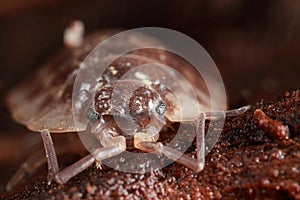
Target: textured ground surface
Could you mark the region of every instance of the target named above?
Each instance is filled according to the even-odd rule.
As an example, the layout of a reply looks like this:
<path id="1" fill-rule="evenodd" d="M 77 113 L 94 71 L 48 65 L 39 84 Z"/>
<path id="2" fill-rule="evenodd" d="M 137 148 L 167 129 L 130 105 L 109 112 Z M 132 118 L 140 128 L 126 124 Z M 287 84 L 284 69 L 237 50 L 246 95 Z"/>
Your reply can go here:
<path id="1" fill-rule="evenodd" d="M 31 175 L 26 176 L 18 186 L 10 193 L 4 192 L 4 184 L 1 185 L 1 198 L 10 199 L 34 198 L 67 199 L 86 199 L 99 198 L 106 199 L 124 197 L 130 199 L 137 199 L 144 198 L 148 199 L 175 198 L 182 197 L 186 199 L 198 197 L 208 199 L 246 199 L 261 198 L 300 199 L 300 91 L 287 93 L 271 102 L 261 101 L 251 107 L 249 111 L 237 117 L 227 118 L 222 134 L 216 146 L 206 158 L 205 170 L 197 174 L 179 164 L 175 163 L 158 171 L 148 174 L 141 175 L 120 172 L 104 166 L 102 170 L 98 170 L 94 165 L 74 178 L 62 187 L 55 183 L 48 187 L 46 183 L 47 170 L 44 166 Z M 278 140 L 269 133 L 258 129 L 253 120 L 253 113 L 256 108 L 260 108 L 270 117 L 281 122 L 289 127 L 290 138 L 285 140 Z M 61 167 L 66 166 L 79 158 L 78 156 L 64 155 L 59 158 Z M 195 155 L 194 144 L 188 151 L 188 155 Z"/>
<path id="2" fill-rule="evenodd" d="M 51 1 L 60 3 L 50 4 L 45 1 L 17 1 L 10 5 L 2 1 L 0 12 L 0 122 L 0 199 L 47 198 L 58 199 L 95 198 L 110 199 L 122 196 L 132 199 L 146 198 L 150 199 L 170 197 L 174 199 L 179 197 L 190 198 L 198 197 L 217 199 L 300 199 L 300 169 L 299 92 L 276 99 L 285 92 L 299 89 L 300 23 L 299 1 L 295 0 L 286 1 L 274 0 L 261 1 L 255 0 L 203 1 L 196 0 L 184 1 L 179 0 L 151 1 L 133 0 L 125 3 L 121 0 L 111 1 L 101 1 L 93 0 L 81 1 L 77 0 Z M 45 165 L 32 174 L 26 176 L 18 186 L 10 193 L 4 191 L 5 184 L 21 164 L 35 149 L 35 144 L 41 144 L 40 135 L 31 133 L 24 127 L 12 121 L 3 101 L 5 92 L 29 75 L 42 64 L 62 46 L 62 34 L 68 23 L 74 19 L 80 19 L 85 22 L 87 33 L 97 29 L 110 27 L 131 28 L 150 26 L 166 27 L 177 30 L 190 36 L 200 43 L 210 54 L 221 72 L 228 95 L 229 105 L 233 108 L 249 104 L 253 107 L 243 115 L 227 119 L 222 136 L 214 149 L 206 158 L 205 170 L 197 175 L 176 163 L 152 174 L 140 175 L 123 173 L 104 167 L 102 171 L 92 167 L 75 177 L 63 187 L 54 184 L 49 187 L 45 184 L 47 170 Z M 290 139 L 281 141 L 272 136 L 274 132 L 268 128 L 262 130 L 257 128 L 252 118 L 255 108 L 261 108 L 270 118 L 278 120 L 289 127 Z M 60 168 L 64 168 L 82 157 L 76 154 L 69 153 L 59 157 Z M 59 146 L 59 141 L 66 143 L 59 134 L 55 139 L 55 145 Z M 191 155 L 196 153 L 193 145 L 187 153 Z M 34 5 L 34 2 L 45 5 Z"/>

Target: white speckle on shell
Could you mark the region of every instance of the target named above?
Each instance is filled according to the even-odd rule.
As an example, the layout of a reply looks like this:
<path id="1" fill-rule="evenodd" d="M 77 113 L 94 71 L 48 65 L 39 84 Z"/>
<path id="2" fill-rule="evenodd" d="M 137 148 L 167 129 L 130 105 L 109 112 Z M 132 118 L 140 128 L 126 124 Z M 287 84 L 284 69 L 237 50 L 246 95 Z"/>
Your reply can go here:
<path id="1" fill-rule="evenodd" d="M 103 106 L 105 109 L 109 107 L 107 102 L 106 101 L 103 105 Z"/>
<path id="2" fill-rule="evenodd" d="M 118 71 L 116 70 L 114 66 L 110 66 L 109 69 L 113 75 L 117 74 Z"/>
<path id="3" fill-rule="evenodd" d="M 82 83 L 80 89 L 80 95 L 79 93 L 78 98 L 75 103 L 75 108 L 76 110 L 81 109 L 82 105 L 82 103 L 87 101 L 89 98 L 89 92 L 87 91 L 90 91 L 91 85 L 87 83 Z"/>
<path id="4" fill-rule="evenodd" d="M 154 108 L 154 104 L 152 100 L 150 100 L 148 104 L 150 110 L 152 110 Z"/>
<path id="5" fill-rule="evenodd" d="M 167 57 L 163 54 L 160 54 L 159 57 L 160 61 L 164 61 L 166 58 Z"/>
<path id="6" fill-rule="evenodd" d="M 109 95 L 106 91 L 102 91 L 99 96 L 98 99 L 108 99 L 110 96 Z"/>
<path id="7" fill-rule="evenodd" d="M 161 91 L 164 91 L 166 88 L 167 87 L 163 84 L 162 83 L 159 87 Z"/>
<path id="8" fill-rule="evenodd" d="M 141 103 L 140 99 L 138 99 L 134 102 L 137 104 L 140 104 Z"/>
<path id="9" fill-rule="evenodd" d="M 148 77 L 148 76 L 138 71 L 138 72 L 135 73 L 134 76 L 139 79 L 144 80 L 142 79 L 147 79 Z"/>
<path id="10" fill-rule="evenodd" d="M 143 81 L 141 82 L 144 83 L 146 85 L 151 85 L 152 83 L 152 81 L 150 81 L 148 76 L 145 74 L 140 72 L 136 72 L 134 75 L 135 77 Z"/>
<path id="11" fill-rule="evenodd" d="M 149 85 L 149 87 L 152 83 L 150 80 L 146 79 L 145 78 L 142 82 L 146 85 Z"/>
<path id="12" fill-rule="evenodd" d="M 81 69 L 84 69 L 88 66 L 83 62 L 79 65 Z"/>
<path id="13" fill-rule="evenodd" d="M 93 59 L 93 60 L 96 64 L 99 60 L 99 59 L 96 55 Z"/>
<path id="14" fill-rule="evenodd" d="M 156 85 L 160 84 L 160 80 L 155 80 L 154 83 Z"/>
<path id="15" fill-rule="evenodd" d="M 101 81 L 97 83 L 95 87 L 97 89 L 95 90 L 99 90 L 103 85 L 103 82 Z"/>
<path id="16" fill-rule="evenodd" d="M 91 85 L 87 83 L 82 83 L 80 89 L 80 91 L 89 91 L 91 87 Z"/>
<path id="17" fill-rule="evenodd" d="M 143 110 L 143 108 L 141 104 L 139 104 L 139 106 L 137 110 L 135 110 L 135 113 L 141 113 Z"/>

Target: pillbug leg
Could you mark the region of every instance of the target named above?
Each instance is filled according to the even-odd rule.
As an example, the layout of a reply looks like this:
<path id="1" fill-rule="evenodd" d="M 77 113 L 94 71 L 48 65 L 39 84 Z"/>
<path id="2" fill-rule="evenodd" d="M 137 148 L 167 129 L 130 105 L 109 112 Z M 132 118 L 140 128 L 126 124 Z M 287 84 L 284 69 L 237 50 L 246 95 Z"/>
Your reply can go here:
<path id="1" fill-rule="evenodd" d="M 29 156 L 22 164 L 9 181 L 6 186 L 6 190 L 9 191 L 14 187 L 23 179 L 26 174 L 30 174 L 35 172 L 40 166 L 44 165 L 47 161 L 43 149 L 37 149 L 34 153 Z M 78 141 L 73 138 L 75 137 L 68 137 L 68 140 L 70 140 L 70 145 L 66 145 L 66 142 L 57 143 L 56 146 L 56 154 L 59 155 L 65 154 L 71 152 L 75 152 L 83 157 L 82 153 L 83 155 L 82 149 L 78 148 L 78 146 L 73 144 L 77 144 Z"/>
<path id="2" fill-rule="evenodd" d="M 70 179 L 90 166 L 94 163 L 95 159 L 91 154 L 89 154 L 72 165 L 66 168 L 55 175 L 55 177 L 56 181 L 60 184 L 64 184 L 65 183 Z"/>
<path id="3" fill-rule="evenodd" d="M 228 116 L 237 116 L 243 113 L 249 109 L 251 107 L 248 105 L 246 106 L 244 106 L 237 109 L 235 109 L 224 111 L 219 111 L 207 112 L 205 113 L 208 118 L 211 117 L 221 117 L 225 115 Z"/>
<path id="4" fill-rule="evenodd" d="M 42 138 L 44 145 L 46 155 L 48 166 L 48 176 L 47 181 L 48 179 L 48 185 L 50 185 L 51 181 L 59 170 L 57 158 L 53 143 L 50 133 L 48 130 L 42 130 L 41 133 Z"/>
<path id="5" fill-rule="evenodd" d="M 167 157 L 177 162 L 182 164 L 187 167 L 195 171 L 195 172 L 199 172 L 203 170 L 205 162 L 205 143 L 204 139 L 205 135 L 205 114 L 201 113 L 199 117 L 196 121 L 197 128 L 196 131 L 196 138 L 197 154 L 197 158 L 195 159 L 167 146 L 164 146 L 162 143 L 150 141 L 137 140 L 136 148 L 138 148 L 144 151 L 149 152 L 154 152 L 163 154 Z"/>
<path id="6" fill-rule="evenodd" d="M 46 160 L 44 153 L 41 151 L 37 151 L 32 155 L 24 162 L 13 176 L 9 181 L 6 186 L 6 190 L 9 191 L 28 173 L 32 173 L 33 172 L 47 161 Z"/>
<path id="7" fill-rule="evenodd" d="M 250 107 L 250 105 L 246 105 L 248 106 L 244 106 L 237 109 L 233 109 L 231 110 L 225 111 L 226 116 L 237 116 L 247 111 Z"/>
<path id="8" fill-rule="evenodd" d="M 126 147 L 126 142 L 125 137 L 121 136 L 117 136 L 119 137 L 112 138 L 111 141 L 112 146 L 100 148 L 98 148 L 90 154 L 86 156 L 77 162 L 61 171 L 61 172 L 57 173 L 55 177 L 56 181 L 60 184 L 64 184 L 65 183 L 70 179 L 89 167 L 96 161 L 94 160 L 100 161 L 117 155 L 125 151 Z"/>

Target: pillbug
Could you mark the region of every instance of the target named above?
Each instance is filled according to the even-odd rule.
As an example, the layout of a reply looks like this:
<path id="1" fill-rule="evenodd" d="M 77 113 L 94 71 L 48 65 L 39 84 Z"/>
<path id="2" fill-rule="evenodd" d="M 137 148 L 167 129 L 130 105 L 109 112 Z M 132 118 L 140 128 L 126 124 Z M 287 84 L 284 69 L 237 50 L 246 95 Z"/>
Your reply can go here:
<path id="1" fill-rule="evenodd" d="M 226 111 L 211 111 L 209 93 L 202 78 L 191 68 L 189 63 L 175 54 L 161 49 L 140 49 L 129 52 L 115 59 L 104 71 L 101 77 L 97 77 L 97 81 L 95 95 L 85 111 L 84 117 L 91 127 L 91 131 L 103 146 L 95 149 L 91 153 L 72 165 L 59 172 L 57 159 L 50 133 L 78 132 L 86 130 L 78 127 L 74 124 L 72 101 L 74 83 L 86 57 L 96 45 L 111 36 L 120 32 L 119 30 L 111 30 L 95 32 L 84 39 L 80 38 L 83 32 L 81 23 L 73 22 L 71 27 L 67 29 L 64 40 L 67 47 L 45 65 L 35 74 L 10 92 L 8 96 L 8 106 L 15 120 L 25 125 L 31 130 L 40 133 L 43 140 L 48 166 L 48 184 L 53 179 L 62 184 L 94 163 L 117 155 L 131 148 L 136 148 L 146 152 L 154 152 L 162 154 L 171 159 L 176 161 L 197 172 L 201 171 L 204 166 L 204 148 L 203 141 L 205 133 L 204 125 L 206 117 L 216 117 L 226 115 L 237 115 L 245 111 L 247 107 Z M 167 125 L 167 120 L 171 122 L 195 121 L 196 126 L 195 130 L 196 134 L 197 159 L 192 158 L 157 141 L 161 130 Z M 131 36 L 115 47 L 107 48 L 108 56 L 119 46 L 156 43 L 156 41 L 143 34 L 139 37 Z M 11 189 L 24 175 L 27 170 L 22 166 L 7 185 L 7 189 Z M 158 70 L 152 67 L 145 67 L 140 70 L 139 66 L 146 65 L 156 63 L 169 66 L 181 74 L 180 76 L 168 70 Z M 195 98 L 190 97 L 192 90 L 182 78 L 187 78 L 195 91 Z M 114 121 L 116 117 L 124 127 L 121 132 Z M 215 103 L 222 108 L 226 107 L 226 102 L 219 101 Z M 125 94 L 118 97 L 119 101 L 114 101 L 112 95 Z M 168 89 L 163 85 L 171 85 L 175 92 Z M 124 102 L 128 102 L 128 109 L 124 109 Z M 133 92 L 127 95 L 126 91 L 132 88 Z M 184 103 L 178 102 L 178 97 L 184 99 Z M 195 105 L 199 105 L 199 109 L 193 109 Z M 32 163 L 26 163 L 26 166 L 33 166 Z M 185 108 L 189 112 L 182 112 Z M 81 107 L 80 100 L 77 106 Z"/>

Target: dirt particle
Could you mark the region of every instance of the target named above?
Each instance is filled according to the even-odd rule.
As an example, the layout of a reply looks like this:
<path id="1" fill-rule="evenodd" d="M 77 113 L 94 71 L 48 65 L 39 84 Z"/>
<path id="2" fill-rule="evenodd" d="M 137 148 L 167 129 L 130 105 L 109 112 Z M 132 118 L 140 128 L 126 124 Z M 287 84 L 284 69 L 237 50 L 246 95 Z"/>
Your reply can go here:
<path id="1" fill-rule="evenodd" d="M 253 118 L 255 125 L 266 133 L 270 135 L 274 138 L 278 140 L 288 139 L 289 137 L 289 130 L 288 126 L 283 125 L 282 123 L 276 120 L 274 120 L 269 117 L 260 109 L 256 109 L 254 112 Z"/>

